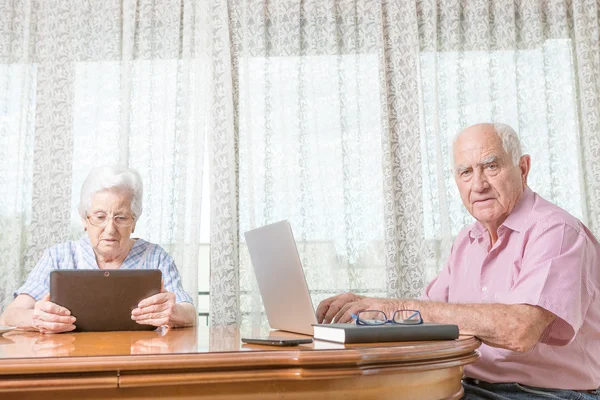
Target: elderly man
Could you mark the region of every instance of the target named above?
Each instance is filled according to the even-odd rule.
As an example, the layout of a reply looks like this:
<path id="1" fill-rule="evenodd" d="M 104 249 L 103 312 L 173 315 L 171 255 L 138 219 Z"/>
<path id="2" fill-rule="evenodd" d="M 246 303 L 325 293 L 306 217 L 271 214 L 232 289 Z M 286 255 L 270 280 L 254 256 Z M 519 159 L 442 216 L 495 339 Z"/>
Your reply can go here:
<path id="1" fill-rule="evenodd" d="M 324 300 L 316 310 L 319 322 L 350 322 L 357 312 L 370 309 L 383 310 L 389 317 L 397 309 L 418 309 L 426 321 L 457 324 L 462 334 L 474 335 L 482 341 L 480 360 L 465 368 L 465 399 L 523 399 L 544 398 L 577 399 L 600 399 L 600 287 L 600 245 L 589 230 L 578 220 L 562 209 L 548 202 L 527 187 L 527 178 L 530 168 L 530 157 L 522 154 L 518 136 L 512 128 L 503 124 L 478 124 L 458 134 L 453 147 L 455 180 L 466 208 L 477 221 L 461 231 L 454 242 L 448 262 L 441 272 L 427 287 L 421 300 L 376 299 L 346 293 Z"/>

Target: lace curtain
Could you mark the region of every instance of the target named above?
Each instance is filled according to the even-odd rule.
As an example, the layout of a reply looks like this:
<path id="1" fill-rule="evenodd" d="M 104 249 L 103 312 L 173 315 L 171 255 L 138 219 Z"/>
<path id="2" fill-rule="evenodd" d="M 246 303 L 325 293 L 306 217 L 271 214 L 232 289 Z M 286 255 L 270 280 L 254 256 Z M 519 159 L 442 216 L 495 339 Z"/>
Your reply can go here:
<path id="1" fill-rule="evenodd" d="M 291 222 L 315 306 L 322 298 L 349 290 L 363 294 L 400 297 L 417 296 L 445 262 L 455 234 L 473 220 L 463 208 L 450 171 L 450 140 L 457 131 L 476 122 L 493 121 L 509 123 L 521 134 L 525 150 L 532 156 L 531 188 L 583 220 L 596 234 L 600 234 L 600 176 L 598 103 L 600 67 L 599 4 L 596 0 L 551 1 L 473 0 L 466 1 L 286 0 L 276 1 L 244 0 L 213 8 L 215 87 L 222 89 L 215 97 L 212 169 L 211 308 L 213 325 L 225 325 L 242 321 L 253 330 L 264 326 L 261 303 L 242 232 L 284 218 Z"/>
<path id="2" fill-rule="evenodd" d="M 210 31 L 208 4 L 196 1 L 106 0 L 40 0 L 36 1 L 0 1 L 0 309 L 12 299 L 12 292 L 20 286 L 44 249 L 56 243 L 79 238 L 84 234 L 77 207 L 81 184 L 92 167 L 115 162 L 126 164 L 139 170 L 145 185 L 143 212 L 133 235 L 161 245 L 173 256 L 183 277 L 185 289 L 192 295 L 197 294 L 198 253 L 204 146 L 211 106 L 206 94 L 211 92 Z"/>

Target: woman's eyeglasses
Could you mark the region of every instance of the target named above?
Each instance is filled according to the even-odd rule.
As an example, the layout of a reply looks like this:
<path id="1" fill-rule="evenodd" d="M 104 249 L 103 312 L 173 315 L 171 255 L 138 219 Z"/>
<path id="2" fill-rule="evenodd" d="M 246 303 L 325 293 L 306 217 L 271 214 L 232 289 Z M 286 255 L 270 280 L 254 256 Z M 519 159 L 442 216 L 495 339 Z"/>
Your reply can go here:
<path id="1" fill-rule="evenodd" d="M 121 215 L 111 216 L 104 214 L 93 214 L 87 216 L 88 221 L 94 226 L 99 227 L 105 227 L 111 219 L 112 219 L 115 226 L 120 227 L 131 227 L 136 217 L 132 216 L 127 216 Z"/>

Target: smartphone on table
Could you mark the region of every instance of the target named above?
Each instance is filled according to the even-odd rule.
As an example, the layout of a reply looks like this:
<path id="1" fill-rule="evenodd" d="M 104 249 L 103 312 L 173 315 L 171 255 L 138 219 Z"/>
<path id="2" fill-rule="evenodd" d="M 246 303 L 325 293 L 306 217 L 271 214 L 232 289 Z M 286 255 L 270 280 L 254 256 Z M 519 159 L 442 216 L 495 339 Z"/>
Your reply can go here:
<path id="1" fill-rule="evenodd" d="M 311 338 L 294 338 L 284 337 L 271 336 L 267 337 L 241 338 L 242 343 L 253 344 L 269 345 L 280 346 L 295 346 L 301 344 L 305 344 L 312 343 L 313 339 Z"/>

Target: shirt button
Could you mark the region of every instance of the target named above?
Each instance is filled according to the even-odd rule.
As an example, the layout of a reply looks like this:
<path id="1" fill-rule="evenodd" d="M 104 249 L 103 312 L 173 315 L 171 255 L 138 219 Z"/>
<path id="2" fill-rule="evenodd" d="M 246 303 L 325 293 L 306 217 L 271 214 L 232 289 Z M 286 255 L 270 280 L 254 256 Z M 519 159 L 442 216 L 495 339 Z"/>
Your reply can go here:
<path id="1" fill-rule="evenodd" d="M 487 291 L 487 287 L 485 286 L 484 285 L 481 289 L 481 291 L 485 293 Z"/>

